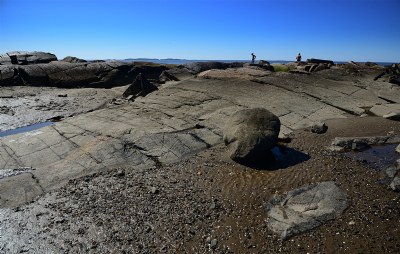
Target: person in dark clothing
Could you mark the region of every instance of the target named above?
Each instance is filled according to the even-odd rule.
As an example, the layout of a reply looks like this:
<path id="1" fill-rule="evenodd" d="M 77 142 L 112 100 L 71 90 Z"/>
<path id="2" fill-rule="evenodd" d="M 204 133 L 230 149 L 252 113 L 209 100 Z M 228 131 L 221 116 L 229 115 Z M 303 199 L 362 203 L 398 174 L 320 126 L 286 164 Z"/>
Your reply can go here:
<path id="1" fill-rule="evenodd" d="M 301 58 L 302 58 L 300 53 L 298 53 L 297 57 L 296 55 L 296 60 L 297 62 L 301 62 Z"/>
<path id="2" fill-rule="evenodd" d="M 254 64 L 255 63 L 256 55 L 253 53 L 251 53 L 252 58 L 251 63 Z"/>

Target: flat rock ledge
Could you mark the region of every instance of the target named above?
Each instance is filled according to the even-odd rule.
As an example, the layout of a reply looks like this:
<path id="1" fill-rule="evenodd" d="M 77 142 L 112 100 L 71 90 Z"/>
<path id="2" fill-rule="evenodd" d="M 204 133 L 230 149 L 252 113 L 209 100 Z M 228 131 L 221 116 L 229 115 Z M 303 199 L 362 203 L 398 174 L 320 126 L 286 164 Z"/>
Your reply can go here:
<path id="1" fill-rule="evenodd" d="M 347 195 L 332 181 L 327 182 L 321 182 L 290 191 L 286 194 L 281 196 L 275 197 L 267 203 L 268 219 L 268 228 L 275 233 L 280 235 L 282 240 L 286 240 L 291 237 L 317 227 L 321 225 L 325 222 L 336 218 L 341 215 L 348 206 L 348 202 Z"/>
<path id="2" fill-rule="evenodd" d="M 337 137 L 332 141 L 331 146 L 328 147 L 328 150 L 336 152 L 342 152 L 352 150 L 363 150 L 370 147 L 372 145 L 382 145 L 400 143 L 400 138 L 399 134 L 394 136 L 384 136 L 362 137 Z"/>

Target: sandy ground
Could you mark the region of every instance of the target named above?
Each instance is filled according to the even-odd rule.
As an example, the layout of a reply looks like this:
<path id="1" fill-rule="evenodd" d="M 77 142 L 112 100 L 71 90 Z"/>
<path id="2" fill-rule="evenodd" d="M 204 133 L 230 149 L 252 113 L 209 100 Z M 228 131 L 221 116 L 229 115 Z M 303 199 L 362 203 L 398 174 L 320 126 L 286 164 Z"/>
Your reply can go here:
<path id="1" fill-rule="evenodd" d="M 388 189 L 386 185 L 378 182 L 384 177 L 383 172 L 374 169 L 364 162 L 353 160 L 339 154 L 332 154 L 325 149 L 336 136 L 370 136 L 400 133 L 400 123 L 375 117 L 349 117 L 351 118 L 328 121 L 328 132 L 320 135 L 312 133 L 307 129 L 294 132 L 291 143 L 283 144 L 283 159 L 265 169 L 253 169 L 235 163 L 228 158 L 226 148 L 222 145 L 206 150 L 179 163 L 164 167 L 156 167 L 149 170 L 133 170 L 127 165 L 122 165 L 110 171 L 105 171 L 70 181 L 65 187 L 47 194 L 35 202 L 13 210 L 1 210 L 2 224 L 0 228 L 0 253 L 237 253 L 400 253 L 400 195 Z M 307 184 L 332 180 L 345 191 L 350 200 L 350 206 L 339 219 L 331 221 L 320 227 L 284 241 L 268 230 L 265 204 L 273 196 Z"/>

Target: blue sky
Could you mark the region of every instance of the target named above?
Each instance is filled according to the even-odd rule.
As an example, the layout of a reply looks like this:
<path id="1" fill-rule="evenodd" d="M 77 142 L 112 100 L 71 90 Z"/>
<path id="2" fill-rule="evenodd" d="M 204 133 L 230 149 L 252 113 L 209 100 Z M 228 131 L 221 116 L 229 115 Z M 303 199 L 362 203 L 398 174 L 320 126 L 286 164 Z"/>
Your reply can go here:
<path id="1" fill-rule="evenodd" d="M 251 51 L 257 55 L 257 59 L 274 60 L 293 60 L 299 51 L 304 58 L 321 58 L 342 61 L 375 61 L 400 62 L 400 33 L 399 22 L 400 0 L 201 0 L 73 0 L 0 0 L 0 53 L 18 50 L 31 50 L 51 52 L 62 58 L 69 55 L 87 59 L 116 59 L 145 57 L 152 58 L 219 59 L 249 59 Z"/>

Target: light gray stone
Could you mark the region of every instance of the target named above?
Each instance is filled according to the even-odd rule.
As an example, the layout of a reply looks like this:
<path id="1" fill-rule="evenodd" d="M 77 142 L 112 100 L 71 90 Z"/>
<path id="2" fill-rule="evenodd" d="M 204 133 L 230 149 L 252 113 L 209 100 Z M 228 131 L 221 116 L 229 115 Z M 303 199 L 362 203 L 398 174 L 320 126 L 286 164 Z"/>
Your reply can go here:
<path id="1" fill-rule="evenodd" d="M 400 191 L 400 177 L 395 177 L 390 184 L 390 188 L 395 191 Z"/>
<path id="2" fill-rule="evenodd" d="M 341 215 L 348 206 L 348 202 L 346 194 L 333 182 L 322 182 L 316 184 L 310 185 L 294 190 L 290 191 L 285 195 L 273 198 L 267 205 L 268 215 L 268 228 L 275 233 L 280 235 L 281 239 L 286 239 L 319 226 L 325 222 L 336 218 Z"/>

